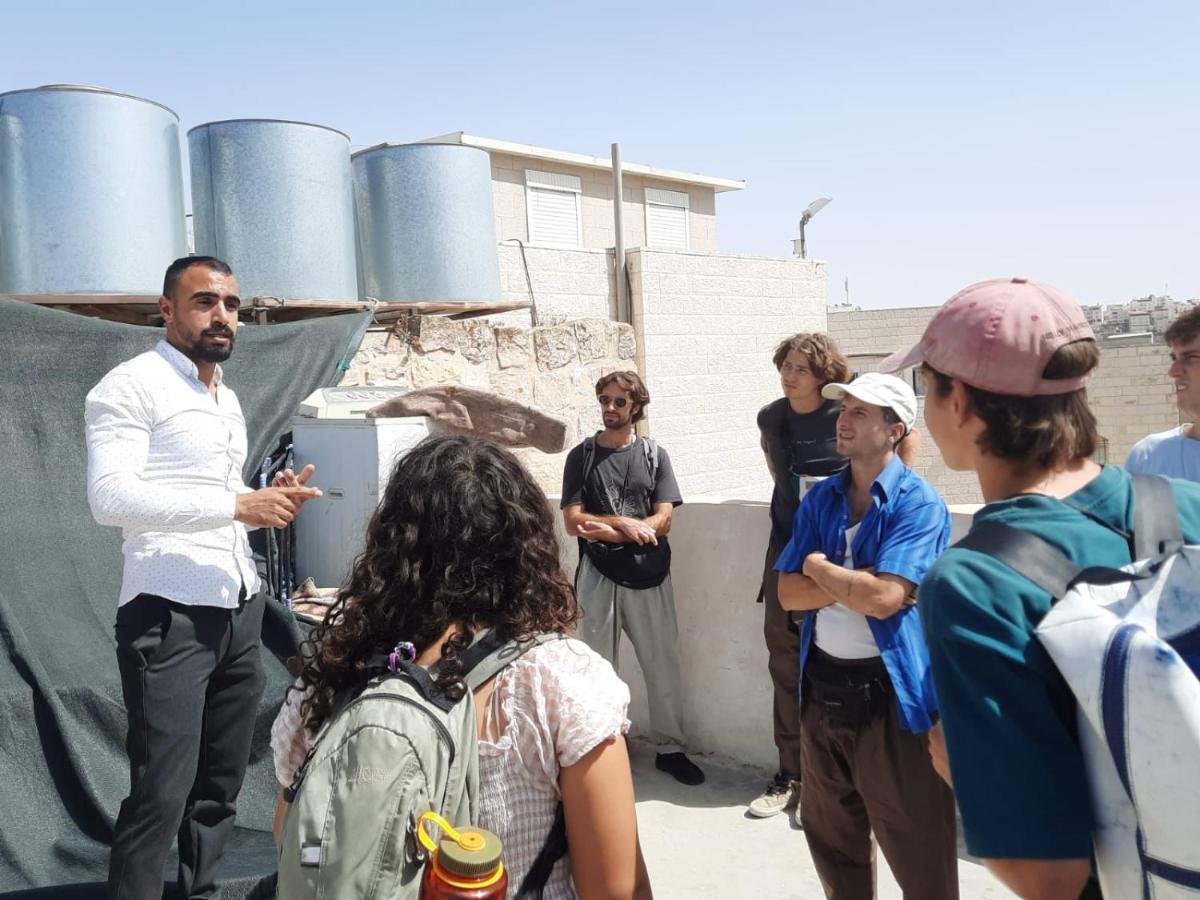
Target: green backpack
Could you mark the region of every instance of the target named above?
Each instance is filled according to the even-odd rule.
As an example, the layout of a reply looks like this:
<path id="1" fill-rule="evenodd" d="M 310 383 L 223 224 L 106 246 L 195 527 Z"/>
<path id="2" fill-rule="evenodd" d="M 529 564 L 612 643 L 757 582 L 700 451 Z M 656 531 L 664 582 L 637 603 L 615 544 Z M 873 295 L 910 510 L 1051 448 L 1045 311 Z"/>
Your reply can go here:
<path id="1" fill-rule="evenodd" d="M 460 701 L 451 700 L 436 685 L 436 665 L 428 670 L 395 654 L 371 660 L 371 669 L 381 669 L 358 694 L 341 698 L 335 712 L 322 726 L 285 796 L 289 801 L 280 839 L 277 896 L 282 900 L 297 898 L 416 900 L 426 855 L 416 836 L 417 821 L 424 812 L 434 810 L 456 826 L 477 823 L 479 786 L 478 735 L 473 692 L 532 647 L 562 636 L 548 633 L 524 641 L 502 643 L 484 631 L 462 656 L 467 689 Z"/>

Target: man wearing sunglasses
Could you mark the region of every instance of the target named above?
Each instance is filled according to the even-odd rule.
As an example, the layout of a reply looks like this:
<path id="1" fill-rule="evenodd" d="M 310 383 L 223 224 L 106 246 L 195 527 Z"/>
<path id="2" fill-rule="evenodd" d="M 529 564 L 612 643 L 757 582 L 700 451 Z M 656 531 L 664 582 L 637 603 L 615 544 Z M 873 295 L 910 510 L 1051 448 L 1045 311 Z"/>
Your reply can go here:
<path id="1" fill-rule="evenodd" d="M 604 375 L 595 386 L 605 429 L 572 449 L 564 468 L 562 506 L 566 531 L 579 539 L 580 559 L 575 584 L 584 615 L 578 636 L 617 668 L 617 652 L 622 630 L 629 636 L 645 676 L 652 734 L 657 746 L 656 766 L 685 785 L 702 784 L 705 774 L 685 755 L 680 716 L 680 675 L 676 644 L 678 631 L 670 574 L 670 547 L 667 539 L 674 507 L 683 503 L 667 453 L 652 440 L 637 436 L 635 428 L 651 398 L 639 374 L 624 370 Z"/>

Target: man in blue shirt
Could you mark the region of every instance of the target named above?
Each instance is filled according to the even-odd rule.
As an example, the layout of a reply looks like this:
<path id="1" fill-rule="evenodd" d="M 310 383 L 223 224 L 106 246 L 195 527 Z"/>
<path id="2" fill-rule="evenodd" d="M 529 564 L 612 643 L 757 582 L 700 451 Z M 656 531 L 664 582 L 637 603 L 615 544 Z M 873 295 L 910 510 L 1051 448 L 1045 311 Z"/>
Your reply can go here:
<path id="1" fill-rule="evenodd" d="M 954 799 L 929 762 L 925 733 L 932 727 L 937 711 L 928 655 L 914 601 L 917 584 L 947 545 L 951 530 L 950 513 L 934 489 L 896 456 L 896 448 L 914 424 L 917 403 L 910 385 L 895 376 L 869 373 L 847 384 L 827 384 L 823 395 L 843 402 L 837 425 L 837 450 L 849 458 L 849 468 L 810 489 L 797 512 L 791 540 L 778 561 L 780 602 L 785 609 L 810 611 L 801 636 L 801 821 L 817 872 L 829 898 L 869 898 L 875 895 L 873 832 L 905 896 L 937 900 L 958 898 Z"/>
<path id="2" fill-rule="evenodd" d="M 1179 316 L 1166 331 L 1164 338 L 1170 350 L 1171 365 L 1167 373 L 1172 381 L 1181 424 L 1169 430 L 1146 436 L 1132 448 L 1125 466 L 1131 472 L 1200 481 L 1200 433 L 1197 429 L 1197 422 L 1200 418 L 1200 305 Z"/>

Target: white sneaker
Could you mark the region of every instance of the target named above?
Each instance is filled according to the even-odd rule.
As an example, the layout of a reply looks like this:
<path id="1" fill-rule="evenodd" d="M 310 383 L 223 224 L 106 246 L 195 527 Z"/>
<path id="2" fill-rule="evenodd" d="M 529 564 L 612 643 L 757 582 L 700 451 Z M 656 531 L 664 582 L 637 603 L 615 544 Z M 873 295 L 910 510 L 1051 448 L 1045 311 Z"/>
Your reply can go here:
<path id="1" fill-rule="evenodd" d="M 785 810 L 798 804 L 800 796 L 800 782 L 791 779 L 783 773 L 777 773 L 767 787 L 764 793 L 755 799 L 749 804 L 748 811 L 751 816 L 762 818 L 772 817 Z"/>

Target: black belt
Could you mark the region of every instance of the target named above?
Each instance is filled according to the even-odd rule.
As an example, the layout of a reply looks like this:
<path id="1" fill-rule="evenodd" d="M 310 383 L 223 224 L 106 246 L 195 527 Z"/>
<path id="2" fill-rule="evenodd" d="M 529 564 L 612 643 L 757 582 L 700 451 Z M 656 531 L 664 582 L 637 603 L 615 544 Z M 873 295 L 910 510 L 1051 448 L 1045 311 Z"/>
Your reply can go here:
<path id="1" fill-rule="evenodd" d="M 857 727 L 885 714 L 888 703 L 893 702 L 893 688 L 882 658 L 843 660 L 825 653 L 814 644 L 810 646 L 803 675 L 805 700 L 810 700 L 820 708 L 822 718 L 827 724 L 843 727 Z"/>
<path id="2" fill-rule="evenodd" d="M 881 656 L 859 659 L 843 659 L 832 656 L 819 648 L 814 641 L 810 646 L 806 664 L 806 673 L 815 670 L 821 673 L 822 680 L 834 683 L 844 683 L 848 685 L 866 682 L 878 677 L 888 678 L 887 668 Z"/>

